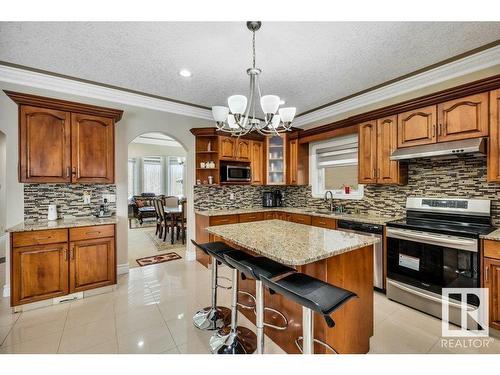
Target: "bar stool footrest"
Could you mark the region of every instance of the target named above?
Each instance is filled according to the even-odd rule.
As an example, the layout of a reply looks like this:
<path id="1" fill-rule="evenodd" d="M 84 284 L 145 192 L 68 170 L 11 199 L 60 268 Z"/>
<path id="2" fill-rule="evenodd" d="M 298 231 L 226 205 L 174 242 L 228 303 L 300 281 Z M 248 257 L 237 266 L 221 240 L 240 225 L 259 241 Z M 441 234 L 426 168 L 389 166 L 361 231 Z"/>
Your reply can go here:
<path id="1" fill-rule="evenodd" d="M 256 300 L 254 296 L 250 293 L 243 291 L 238 291 L 238 293 L 245 295 L 251 298 L 251 299 L 254 303 L 252 307 L 252 305 L 246 305 L 238 302 L 237 305 L 237 306 L 243 308 L 243 309 L 254 310 L 255 312 L 256 304 Z"/>
<path id="2" fill-rule="evenodd" d="M 313 342 L 318 344 L 324 347 L 328 350 L 329 350 L 335 354 L 338 354 L 338 352 L 332 347 L 328 344 L 318 339 L 313 339 Z M 295 340 L 295 344 L 301 353 L 303 353 L 302 345 L 299 343 L 303 341 L 303 337 L 301 335 L 299 338 Z"/>

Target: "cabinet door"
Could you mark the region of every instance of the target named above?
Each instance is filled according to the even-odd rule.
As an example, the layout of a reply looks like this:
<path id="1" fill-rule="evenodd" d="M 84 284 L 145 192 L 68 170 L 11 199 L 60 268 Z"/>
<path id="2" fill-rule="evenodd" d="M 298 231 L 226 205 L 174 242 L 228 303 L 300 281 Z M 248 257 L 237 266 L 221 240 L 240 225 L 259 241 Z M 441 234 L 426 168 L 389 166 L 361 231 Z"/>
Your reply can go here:
<path id="1" fill-rule="evenodd" d="M 359 125 L 359 149 L 358 172 L 358 182 L 362 184 L 373 184 L 377 182 L 376 176 L 377 148 L 377 125 L 375 121 L 364 123 Z"/>
<path id="2" fill-rule="evenodd" d="M 490 132 L 487 162 L 488 166 L 488 181 L 493 182 L 500 182 L 500 110 L 499 112 L 500 104 L 500 90 L 490 91 Z"/>
<path id="3" fill-rule="evenodd" d="M 115 251 L 114 238 L 103 238 L 99 239 L 86 240 L 71 242 L 70 247 L 70 291 L 71 293 L 104 286 L 111 285 L 116 283 L 116 274 Z"/>
<path id="4" fill-rule="evenodd" d="M 428 107 L 422 108 L 398 114 L 398 148 L 435 143 L 436 141 L 436 106 L 430 106 Z"/>
<path id="5" fill-rule="evenodd" d="M 250 141 L 248 140 L 239 139 L 237 142 L 236 152 L 237 150 L 236 157 L 237 159 L 243 161 L 250 161 L 251 156 Z"/>
<path id="6" fill-rule="evenodd" d="M 114 183 L 114 124 L 113 120 L 109 118 L 73 113 L 71 122 L 72 146 L 72 183 Z"/>
<path id="7" fill-rule="evenodd" d="M 293 185 L 298 184 L 298 156 L 299 146 L 298 139 L 291 139 L 289 142 L 288 156 L 287 169 L 287 174 L 288 184 Z"/>
<path id="8" fill-rule="evenodd" d="M 483 137 L 488 136 L 488 93 L 483 93 L 449 101 L 438 105 L 438 142 L 449 141 L 472 138 Z"/>
<path id="9" fill-rule="evenodd" d="M 263 142 L 257 141 L 251 141 L 251 168 L 252 184 L 260 185 L 263 184 L 264 178 L 264 149 Z"/>
<path id="10" fill-rule="evenodd" d="M 487 258 L 484 258 L 484 287 L 489 289 L 489 313 L 490 325 L 500 330 L 500 260 Z"/>
<path id="11" fill-rule="evenodd" d="M 69 112 L 60 111 L 22 105 L 20 108 L 19 161 L 20 170 L 19 177 L 20 182 L 49 183 L 67 183 L 71 181 L 70 169 L 71 165 L 71 116 Z"/>
<path id="12" fill-rule="evenodd" d="M 219 158 L 224 159 L 234 159 L 235 157 L 235 139 L 230 137 L 228 137 L 222 136 L 224 137 L 220 137 L 219 142 L 220 142 L 219 149 Z"/>
<path id="13" fill-rule="evenodd" d="M 377 120 L 377 184 L 400 184 L 405 182 L 406 173 L 406 168 L 402 168 L 399 162 L 390 160 L 391 153 L 397 148 L 397 116 L 391 116 L 389 117 Z"/>
<path id="14" fill-rule="evenodd" d="M 51 244 L 22 247 L 13 249 L 12 270 L 11 280 L 12 286 L 12 294 L 11 301 L 13 306 L 43 300 L 68 294 L 68 250 L 67 243 Z"/>

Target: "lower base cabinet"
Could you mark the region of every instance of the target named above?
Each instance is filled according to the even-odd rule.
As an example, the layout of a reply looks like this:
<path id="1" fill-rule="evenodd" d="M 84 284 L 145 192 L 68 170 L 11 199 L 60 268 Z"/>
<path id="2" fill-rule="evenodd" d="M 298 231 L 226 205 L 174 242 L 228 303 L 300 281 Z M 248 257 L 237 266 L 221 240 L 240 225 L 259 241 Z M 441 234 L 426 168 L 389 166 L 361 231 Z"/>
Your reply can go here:
<path id="1" fill-rule="evenodd" d="M 11 233 L 11 257 L 12 261 L 11 276 L 11 306 L 16 306 L 62 296 L 72 293 L 115 284 L 116 280 L 116 265 L 115 230 L 114 224 L 100 226 Z M 51 241 L 57 241 L 57 243 L 46 243 Z M 77 237 L 77 241 L 70 240 Z"/>
<path id="2" fill-rule="evenodd" d="M 484 240 L 483 243 L 483 287 L 489 289 L 489 314 L 490 326 L 500 330 L 500 241 Z"/>

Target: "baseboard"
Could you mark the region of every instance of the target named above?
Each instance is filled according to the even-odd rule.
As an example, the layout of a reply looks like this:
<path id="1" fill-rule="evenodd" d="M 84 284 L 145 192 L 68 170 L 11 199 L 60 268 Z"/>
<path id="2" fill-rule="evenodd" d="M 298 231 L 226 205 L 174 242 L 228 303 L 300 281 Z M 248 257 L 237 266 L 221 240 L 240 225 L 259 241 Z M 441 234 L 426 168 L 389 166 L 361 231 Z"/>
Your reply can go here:
<path id="1" fill-rule="evenodd" d="M 117 265 L 117 275 L 126 274 L 129 272 L 129 263 L 124 263 L 126 264 L 121 264 Z"/>
<path id="2" fill-rule="evenodd" d="M 3 294 L 2 292 L 3 297 L 10 297 L 10 284 L 5 284 L 3 287 Z"/>

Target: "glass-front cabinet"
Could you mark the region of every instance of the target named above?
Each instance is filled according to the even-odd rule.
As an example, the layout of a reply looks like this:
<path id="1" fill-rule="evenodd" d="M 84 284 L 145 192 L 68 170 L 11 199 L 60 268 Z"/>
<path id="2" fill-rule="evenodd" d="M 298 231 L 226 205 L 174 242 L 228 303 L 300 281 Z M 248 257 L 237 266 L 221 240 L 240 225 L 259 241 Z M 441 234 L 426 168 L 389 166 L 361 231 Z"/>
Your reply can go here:
<path id="1" fill-rule="evenodd" d="M 286 136 L 285 135 L 281 136 L 273 136 L 267 138 L 267 184 L 272 185 L 281 185 L 286 183 Z"/>

